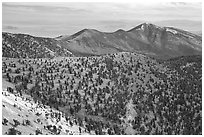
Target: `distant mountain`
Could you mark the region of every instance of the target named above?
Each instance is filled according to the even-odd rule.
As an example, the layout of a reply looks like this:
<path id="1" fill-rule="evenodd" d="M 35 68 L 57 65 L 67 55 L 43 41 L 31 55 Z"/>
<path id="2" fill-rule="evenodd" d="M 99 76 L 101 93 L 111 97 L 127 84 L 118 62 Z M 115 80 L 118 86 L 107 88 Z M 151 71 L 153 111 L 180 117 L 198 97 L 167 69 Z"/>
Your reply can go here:
<path id="1" fill-rule="evenodd" d="M 194 55 L 201 54 L 202 47 L 201 46 L 202 40 L 200 36 L 179 29 L 167 27 L 162 28 L 155 25 L 151 24 L 144 23 L 128 31 L 120 30 L 116 31 L 112 33 L 108 33 L 100 32 L 96 30 L 88 29 L 83 30 L 71 36 L 66 39 L 62 39 L 61 41 L 66 42 L 68 49 L 75 52 L 98 55 L 123 51 L 140 52 L 152 56 L 158 57 L 167 58 L 185 55 Z"/>
<path id="2" fill-rule="evenodd" d="M 71 52 L 73 55 L 77 56 L 100 55 L 111 53 L 122 52 L 120 51 L 136 52 L 146 54 L 146 55 L 158 58 L 167 59 L 173 57 L 191 55 L 201 55 L 202 51 L 202 40 L 201 36 L 182 30 L 170 27 L 160 27 L 152 24 L 144 23 L 128 31 L 120 30 L 122 29 L 116 31 L 112 33 L 101 32 L 97 30 L 91 29 L 85 29 L 78 32 L 70 36 L 60 36 L 56 38 L 52 39 L 44 38 L 37 38 L 40 39 L 46 39 L 53 42 L 48 44 L 44 43 L 46 48 L 51 47 L 47 45 L 53 45 L 53 49 L 50 49 L 56 56 L 67 55 L 67 51 Z M 9 40 L 4 38 L 5 34 L 3 36 L 3 48 L 7 50 L 9 41 L 5 43 L 5 41 Z M 63 51 L 59 52 L 53 51 L 55 48 Z M 3 49 L 3 56 L 7 56 Z M 25 41 L 22 36 L 20 41 Z M 16 36 L 20 34 L 15 34 Z"/>
<path id="3" fill-rule="evenodd" d="M 198 35 L 202 37 L 202 31 L 192 31 L 191 33 Z"/>

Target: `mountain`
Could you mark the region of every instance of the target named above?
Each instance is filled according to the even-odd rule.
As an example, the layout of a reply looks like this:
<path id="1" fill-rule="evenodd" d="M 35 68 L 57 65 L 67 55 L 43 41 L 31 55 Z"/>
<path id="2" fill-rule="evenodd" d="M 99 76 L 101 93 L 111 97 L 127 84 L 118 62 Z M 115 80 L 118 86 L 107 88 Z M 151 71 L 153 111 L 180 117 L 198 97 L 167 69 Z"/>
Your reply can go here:
<path id="1" fill-rule="evenodd" d="M 85 29 L 78 32 L 70 36 L 66 35 L 64 36 L 60 36 L 56 38 L 40 38 L 29 36 L 33 38 L 31 39 L 27 38 L 25 43 L 25 39 L 22 34 L 11 34 L 3 33 L 3 56 L 8 57 L 12 56 L 16 56 L 25 50 L 21 50 L 28 46 L 33 44 L 32 39 L 37 40 L 41 39 L 41 41 L 47 41 L 38 46 L 41 48 L 37 53 L 40 54 L 40 51 L 42 48 L 43 54 L 34 56 L 37 57 L 47 57 L 51 55 L 54 56 L 66 56 L 72 54 L 76 56 L 100 55 L 119 52 L 125 51 L 140 53 L 153 57 L 163 59 L 168 59 L 174 57 L 190 55 L 201 55 L 202 51 L 202 40 L 201 36 L 196 35 L 192 33 L 182 30 L 170 27 L 160 27 L 152 24 L 144 23 L 130 30 L 126 31 L 120 29 L 112 33 L 101 32 L 97 30 L 91 29 Z M 26 48 L 28 51 L 35 52 L 31 48 L 33 46 Z M 16 43 L 20 45 L 19 49 L 16 49 L 17 46 L 15 46 Z M 27 55 L 23 55 L 27 52 L 23 52 L 20 57 Z M 48 51 L 49 55 L 45 54 L 44 53 Z M 36 43 L 34 47 L 40 44 Z M 11 53 L 7 52 L 11 49 Z M 13 40 L 15 42 L 9 42 Z M 29 52 L 26 53 L 29 54 Z"/>
<path id="2" fill-rule="evenodd" d="M 180 30 L 175 28 L 167 27 L 162 28 L 155 25 L 151 24 L 144 23 L 128 31 L 120 30 L 116 31 L 112 33 L 108 33 L 100 32 L 96 30 L 86 29 L 79 32 L 71 36 L 66 39 L 62 39 L 62 41 L 67 42 L 67 46 L 69 50 L 76 52 L 82 53 L 99 55 L 103 54 L 119 52 L 124 51 L 136 52 L 143 53 L 147 55 L 162 58 L 167 58 L 185 55 L 200 55 L 202 49 L 201 45 L 202 41 L 201 37 L 186 31 Z"/>
<path id="3" fill-rule="evenodd" d="M 54 39 L 50 38 L 36 37 L 30 35 L 24 34 L 15 34 L 2 32 L 2 55 L 3 57 L 22 58 L 50 58 L 58 56 L 72 56 L 72 53 L 66 49 L 61 47 L 58 43 L 58 41 Z"/>
<path id="4" fill-rule="evenodd" d="M 8 120 L 7 125 L 3 125 L 3 134 L 8 133 L 9 128 L 14 127 L 16 130 L 23 131 L 22 134 L 36 133 L 37 127 L 42 130 L 42 134 L 50 134 L 48 129 L 43 127 L 48 125 L 57 126 L 57 129 L 61 129 L 61 133 L 66 133 L 64 129 L 68 129 L 71 133 L 73 129 L 77 135 L 79 130 L 71 128 L 69 123 L 63 121 L 67 117 L 72 121 L 76 121 L 75 127 L 79 126 L 83 129 L 83 133 L 119 135 L 121 134 L 152 135 L 190 135 L 195 135 L 202 134 L 202 56 L 198 55 L 177 57 L 172 59 L 159 61 L 139 53 L 121 52 L 102 56 L 82 57 L 68 57 L 64 58 L 42 59 L 2 58 L 2 76 L 3 86 L 10 91 L 10 85 L 13 84 L 14 90 L 12 95 L 4 97 L 8 93 L 3 92 L 3 106 L 2 117 Z M 29 119 L 33 126 L 27 125 L 27 127 L 23 126 L 23 121 Z M 63 115 L 59 123 L 55 121 L 60 118 L 59 113 Z M 25 99 L 26 95 L 30 97 L 35 101 Z M 36 116 L 37 112 L 42 113 L 41 116 Z M 13 119 L 18 120 L 20 124 L 14 124 L 17 123 Z M 48 119 L 45 118 L 47 112 L 48 114 Z M 13 108 L 13 102 L 17 107 Z M 38 123 L 39 119 L 42 124 Z M 25 128 L 28 128 L 25 133 Z M 28 109 L 33 111 L 27 111 Z"/>

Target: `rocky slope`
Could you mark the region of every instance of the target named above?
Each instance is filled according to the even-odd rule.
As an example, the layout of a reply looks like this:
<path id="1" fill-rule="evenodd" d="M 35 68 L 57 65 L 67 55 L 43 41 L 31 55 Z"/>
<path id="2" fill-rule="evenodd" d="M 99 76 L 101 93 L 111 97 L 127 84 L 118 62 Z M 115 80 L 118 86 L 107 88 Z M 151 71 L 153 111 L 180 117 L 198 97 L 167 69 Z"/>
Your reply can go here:
<path id="1" fill-rule="evenodd" d="M 154 57 L 162 59 L 168 59 L 172 57 L 184 56 L 189 55 L 201 55 L 202 51 L 202 38 L 199 36 L 179 29 L 167 27 L 162 28 L 158 26 L 151 24 L 144 23 L 128 31 L 120 30 L 110 33 L 101 32 L 93 29 L 85 29 L 80 31 L 73 35 L 69 36 L 62 36 L 55 38 L 39 38 L 21 34 L 17 34 L 3 33 L 3 57 L 30 57 L 34 58 L 64 56 L 70 56 L 70 54 L 77 56 L 104 55 L 102 54 L 115 53 L 125 51 L 145 54 L 148 56 Z"/>
<path id="2" fill-rule="evenodd" d="M 45 105 L 51 106 L 64 113 L 68 116 L 70 115 L 79 121 L 87 123 L 82 126 L 88 133 L 101 134 L 164 134 L 177 134 L 181 135 L 188 134 L 202 134 L 202 59 L 201 55 L 180 57 L 164 61 L 159 61 L 140 54 L 125 52 L 112 54 L 96 57 L 97 56 L 87 57 L 72 57 L 48 59 L 15 59 L 3 58 L 3 65 L 2 75 L 4 80 L 15 85 L 15 88 L 18 94 L 29 94 L 31 97 Z"/>

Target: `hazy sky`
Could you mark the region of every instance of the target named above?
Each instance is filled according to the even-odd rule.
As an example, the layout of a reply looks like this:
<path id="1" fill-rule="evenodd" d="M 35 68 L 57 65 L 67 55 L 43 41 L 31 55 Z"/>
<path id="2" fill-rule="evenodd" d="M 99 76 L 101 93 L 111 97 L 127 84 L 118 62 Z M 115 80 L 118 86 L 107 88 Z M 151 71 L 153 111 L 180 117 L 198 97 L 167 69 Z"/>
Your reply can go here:
<path id="1" fill-rule="evenodd" d="M 161 3 L 148 3 L 150 4 L 141 3 L 84 3 L 80 2 L 76 3 L 56 3 L 52 2 L 48 3 L 18 3 L 10 3 L 2 2 L 2 30 L 7 32 L 22 33 L 26 33 L 37 36 L 41 36 L 54 37 L 65 34 L 70 35 L 75 33 L 85 28 L 95 29 L 106 32 L 116 31 L 117 29 L 121 29 L 128 30 L 142 23 L 146 22 L 153 23 L 160 26 L 171 26 L 183 29 L 190 31 L 202 31 L 202 3 L 185 3 L 181 2 Z"/>

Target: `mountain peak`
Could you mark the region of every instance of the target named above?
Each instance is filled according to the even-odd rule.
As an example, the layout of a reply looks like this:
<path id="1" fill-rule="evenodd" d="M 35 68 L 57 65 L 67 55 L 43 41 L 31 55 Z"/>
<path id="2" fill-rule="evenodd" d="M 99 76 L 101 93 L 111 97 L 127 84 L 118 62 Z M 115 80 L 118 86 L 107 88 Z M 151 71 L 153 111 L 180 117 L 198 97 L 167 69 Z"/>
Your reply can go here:
<path id="1" fill-rule="evenodd" d="M 99 31 L 95 29 L 83 29 L 82 32 L 85 33 L 83 32 L 88 33 L 99 33 Z"/>
<path id="2" fill-rule="evenodd" d="M 100 33 L 100 31 L 93 29 L 84 29 L 70 36 L 71 39 L 81 36 L 83 37 L 84 36 L 90 36 Z"/>
<path id="3" fill-rule="evenodd" d="M 121 33 L 126 32 L 126 31 L 122 29 L 119 29 L 113 33 Z"/>
<path id="4" fill-rule="evenodd" d="M 136 30 L 143 30 L 143 31 L 149 28 L 157 28 L 161 29 L 162 28 L 154 24 L 150 23 L 143 23 L 133 28 L 128 31 L 129 32 Z"/>

